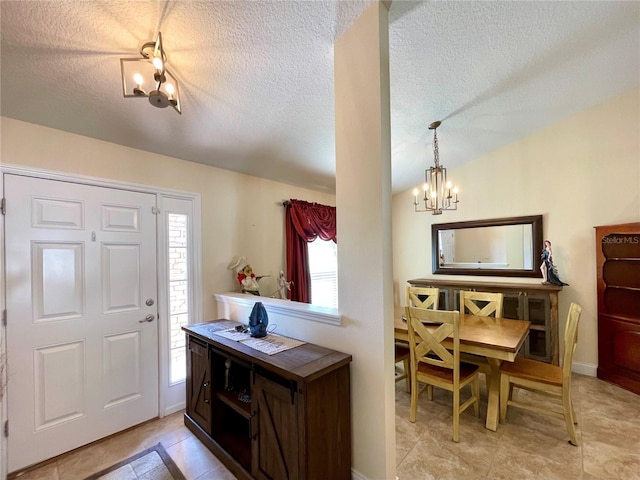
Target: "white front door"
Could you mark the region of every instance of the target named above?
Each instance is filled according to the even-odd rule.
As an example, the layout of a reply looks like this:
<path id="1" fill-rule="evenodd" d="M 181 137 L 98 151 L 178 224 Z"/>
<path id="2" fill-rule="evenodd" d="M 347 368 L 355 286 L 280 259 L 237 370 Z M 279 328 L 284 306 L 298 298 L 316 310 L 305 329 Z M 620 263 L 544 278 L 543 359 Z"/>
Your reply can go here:
<path id="1" fill-rule="evenodd" d="M 158 332 L 157 319 L 156 236 L 155 195 L 143 193 L 5 174 L 4 194 L 7 200 L 5 223 L 8 378 L 8 471 L 12 472 L 52 457 L 157 416 L 158 412 Z"/>

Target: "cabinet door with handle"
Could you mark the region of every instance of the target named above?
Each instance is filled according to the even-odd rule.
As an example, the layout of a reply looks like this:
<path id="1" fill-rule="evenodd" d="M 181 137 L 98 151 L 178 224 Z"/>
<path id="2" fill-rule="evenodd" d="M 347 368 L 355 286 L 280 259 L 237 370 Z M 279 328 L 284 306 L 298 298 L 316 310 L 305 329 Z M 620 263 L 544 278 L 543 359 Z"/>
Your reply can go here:
<path id="1" fill-rule="evenodd" d="M 256 374 L 254 384 L 252 406 L 253 410 L 252 429 L 252 473 L 255 478 L 263 480 L 295 480 L 301 478 L 299 470 L 300 466 L 297 406 L 298 401 L 295 384 L 291 385 L 286 385 L 275 380 Z"/>
<path id="2" fill-rule="evenodd" d="M 211 434 L 212 426 L 211 385 L 211 367 L 210 352 L 206 344 L 202 344 L 189 336 L 188 346 L 187 365 L 187 385 L 186 412 L 207 434 Z"/>

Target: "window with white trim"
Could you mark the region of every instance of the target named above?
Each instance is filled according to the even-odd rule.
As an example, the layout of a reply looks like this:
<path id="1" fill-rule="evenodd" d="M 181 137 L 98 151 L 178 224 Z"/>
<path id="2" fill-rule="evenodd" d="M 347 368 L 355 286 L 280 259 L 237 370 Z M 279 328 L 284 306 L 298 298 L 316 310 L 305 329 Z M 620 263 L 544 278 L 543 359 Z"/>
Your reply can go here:
<path id="1" fill-rule="evenodd" d="M 190 307 L 189 296 L 189 262 L 188 253 L 189 240 L 188 236 L 189 228 L 188 221 L 190 216 L 183 214 L 167 213 L 168 237 L 169 309 L 170 367 L 170 384 L 174 384 L 185 380 L 186 374 L 186 363 L 185 334 L 180 328 L 189 323 Z"/>
<path id="2" fill-rule="evenodd" d="M 312 242 L 308 243 L 308 249 L 309 267 L 311 278 L 311 304 L 321 306 L 334 308 L 338 308 L 337 275 L 337 245 L 332 241 L 324 241 L 318 238 Z"/>

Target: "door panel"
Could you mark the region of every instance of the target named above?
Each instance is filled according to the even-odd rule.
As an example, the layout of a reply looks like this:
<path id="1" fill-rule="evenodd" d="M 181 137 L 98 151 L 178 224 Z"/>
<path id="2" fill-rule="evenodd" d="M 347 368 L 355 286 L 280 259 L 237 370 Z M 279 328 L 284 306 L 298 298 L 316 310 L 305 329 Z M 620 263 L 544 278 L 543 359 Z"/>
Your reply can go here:
<path id="1" fill-rule="evenodd" d="M 134 208 L 115 205 L 102 205 L 102 230 L 107 231 L 138 232 L 140 211 L 138 208 Z"/>
<path id="2" fill-rule="evenodd" d="M 9 472 L 15 471 L 158 416 L 158 334 L 156 305 L 146 306 L 144 299 L 156 299 L 156 238 L 155 195 L 5 174 L 4 191 L 8 204 L 5 220 L 5 239 L 7 291 L 8 409 L 11 432 L 8 441 Z M 144 321 L 151 314 L 153 321 Z"/>
<path id="3" fill-rule="evenodd" d="M 83 244 L 50 243 L 34 242 L 32 246 L 32 278 L 34 323 L 59 320 L 81 317 L 84 312 L 85 284 L 83 264 Z"/>
<path id="4" fill-rule="evenodd" d="M 105 336 L 103 344 L 104 361 L 105 401 L 106 408 L 140 397 L 143 393 L 141 381 L 141 367 L 144 360 L 140 357 L 141 351 L 141 337 L 142 331 L 137 331 Z M 121 358 L 130 358 L 126 365 L 122 363 Z"/>
<path id="5" fill-rule="evenodd" d="M 140 296 L 141 288 L 141 281 L 139 268 L 140 262 L 140 245 L 108 244 L 102 244 L 102 263 L 103 313 L 107 314 L 135 310 L 140 310 L 142 302 Z"/>
<path id="6" fill-rule="evenodd" d="M 85 357 L 84 341 L 79 341 L 71 343 L 37 348 L 34 353 L 35 407 L 35 431 L 51 427 L 84 415 Z"/>
<path id="7" fill-rule="evenodd" d="M 264 377 L 259 374 L 255 374 L 252 400 L 255 404 L 255 412 L 253 421 L 258 421 L 258 433 L 254 436 L 252 450 L 252 473 L 256 478 L 264 480 L 279 479 L 295 480 L 299 478 L 299 442 L 297 434 L 298 416 L 296 393 L 292 393 L 292 386 L 286 387 Z"/>
<path id="8" fill-rule="evenodd" d="M 189 342 L 187 361 L 187 370 L 188 374 L 186 382 L 187 397 L 186 408 L 187 414 L 203 428 L 207 434 L 211 434 L 212 429 L 211 386 L 211 365 L 210 352 L 207 346 L 203 345 L 192 339 Z"/>
<path id="9" fill-rule="evenodd" d="M 83 228 L 84 210 L 82 201 L 61 200 L 50 198 L 44 198 L 32 197 L 32 224 L 33 228 L 81 229 Z"/>

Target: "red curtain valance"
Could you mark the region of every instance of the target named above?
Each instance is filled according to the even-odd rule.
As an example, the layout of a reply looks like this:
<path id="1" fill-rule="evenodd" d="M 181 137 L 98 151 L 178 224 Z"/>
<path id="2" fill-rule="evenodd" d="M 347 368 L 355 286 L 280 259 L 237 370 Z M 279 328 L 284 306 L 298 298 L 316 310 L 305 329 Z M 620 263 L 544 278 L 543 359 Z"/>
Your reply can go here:
<path id="1" fill-rule="evenodd" d="M 318 237 L 326 241 L 331 240 L 337 243 L 336 228 L 336 207 L 329 206 L 297 200 L 291 200 L 287 210 L 293 224 L 297 233 L 308 242 L 314 241 Z"/>

